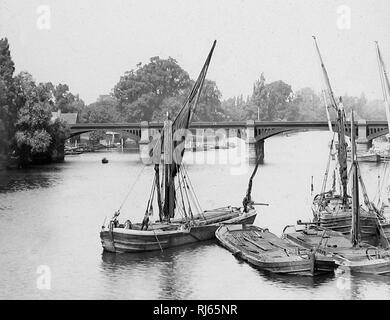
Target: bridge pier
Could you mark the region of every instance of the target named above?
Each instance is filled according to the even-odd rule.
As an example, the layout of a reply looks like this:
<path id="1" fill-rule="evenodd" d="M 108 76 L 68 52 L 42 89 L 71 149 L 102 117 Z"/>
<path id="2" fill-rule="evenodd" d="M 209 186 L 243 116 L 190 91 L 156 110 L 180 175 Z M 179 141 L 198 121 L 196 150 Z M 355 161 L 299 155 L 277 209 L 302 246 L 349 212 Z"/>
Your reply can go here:
<path id="1" fill-rule="evenodd" d="M 261 151 L 260 164 L 263 164 L 264 160 L 264 140 L 259 140 L 257 141 L 255 137 L 255 125 L 254 120 L 247 120 L 246 125 L 246 129 L 247 133 L 246 135 L 247 153 L 246 157 L 249 163 L 254 165 L 257 161 L 258 155 Z"/>
<path id="2" fill-rule="evenodd" d="M 358 155 L 367 152 L 372 146 L 372 140 L 367 139 L 367 121 L 365 120 L 358 120 L 358 124 L 357 128 L 358 132 L 358 139 L 356 139 L 357 153 Z"/>
<path id="3" fill-rule="evenodd" d="M 149 138 L 150 136 L 150 132 L 149 125 L 147 121 L 142 121 L 140 125 L 141 127 L 141 138 L 139 142 L 139 152 L 141 160 L 144 164 L 151 164 L 151 158 L 149 154 L 150 142 Z"/>

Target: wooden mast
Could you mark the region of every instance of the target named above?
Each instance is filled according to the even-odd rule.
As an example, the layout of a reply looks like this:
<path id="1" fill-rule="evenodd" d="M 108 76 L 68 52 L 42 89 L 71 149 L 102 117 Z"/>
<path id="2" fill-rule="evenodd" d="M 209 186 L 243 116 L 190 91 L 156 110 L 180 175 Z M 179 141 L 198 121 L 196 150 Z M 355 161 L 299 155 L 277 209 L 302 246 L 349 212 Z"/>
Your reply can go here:
<path id="1" fill-rule="evenodd" d="M 190 122 L 197 105 L 211 59 L 216 44 L 215 40 L 208 55 L 201 71 L 186 101 L 173 122 L 169 119 L 164 122 L 164 126 L 161 137 L 160 143 L 162 143 L 164 152 L 164 162 L 163 167 L 164 179 L 164 186 L 163 191 L 164 195 L 162 212 L 163 218 L 168 221 L 175 216 L 176 200 L 175 178 L 180 170 L 180 166 L 185 150 L 184 145 L 185 139 Z M 159 175 L 158 164 L 155 166 L 156 176 Z M 157 188 L 158 194 L 159 196 L 159 188 Z M 155 181 L 159 181 L 158 177 Z M 161 203 L 159 200 L 159 207 Z"/>
<path id="2" fill-rule="evenodd" d="M 380 52 L 379 46 L 377 41 L 375 42 L 376 46 L 377 56 L 378 60 L 378 64 L 380 76 L 382 90 L 385 104 L 385 108 L 388 125 L 389 129 L 390 127 L 390 104 L 389 100 L 390 94 L 390 85 L 386 70 L 385 65 Z"/>
<path id="3" fill-rule="evenodd" d="M 164 121 L 164 126 L 163 130 L 164 138 L 163 145 L 164 149 L 164 176 L 165 180 L 164 187 L 164 203 L 163 210 L 164 216 L 168 222 L 169 220 L 174 217 L 175 201 L 175 195 L 174 178 L 172 175 L 173 149 L 172 141 L 173 137 L 172 128 L 172 122 L 169 118 L 168 120 Z"/>
<path id="4" fill-rule="evenodd" d="M 341 181 L 342 189 L 342 194 L 343 204 L 346 206 L 348 203 L 347 182 L 348 178 L 347 159 L 347 144 L 345 140 L 345 117 L 344 108 L 340 97 L 339 104 L 337 108 L 338 119 L 337 117 L 338 131 L 338 152 L 339 172 Z"/>
<path id="5" fill-rule="evenodd" d="M 345 138 L 345 122 L 344 124 L 345 116 L 344 109 L 342 104 L 341 97 L 338 105 L 333 93 L 328 74 L 321 55 L 315 36 L 313 36 L 314 41 L 316 50 L 318 54 L 323 74 L 324 80 L 328 95 L 330 99 L 331 105 L 337 113 L 337 122 L 338 140 L 339 144 L 338 149 L 338 157 L 340 180 L 341 178 L 343 204 L 347 205 L 348 201 L 347 188 L 347 181 L 348 177 L 347 168 L 347 154 Z"/>
<path id="6" fill-rule="evenodd" d="M 354 120 L 353 111 L 352 109 L 351 116 L 351 141 L 352 171 L 353 169 L 352 176 L 352 222 L 351 239 L 353 246 L 357 246 L 360 241 L 360 220 L 359 213 L 360 215 L 359 194 L 359 189 L 358 170 L 356 156 L 355 133 Z"/>

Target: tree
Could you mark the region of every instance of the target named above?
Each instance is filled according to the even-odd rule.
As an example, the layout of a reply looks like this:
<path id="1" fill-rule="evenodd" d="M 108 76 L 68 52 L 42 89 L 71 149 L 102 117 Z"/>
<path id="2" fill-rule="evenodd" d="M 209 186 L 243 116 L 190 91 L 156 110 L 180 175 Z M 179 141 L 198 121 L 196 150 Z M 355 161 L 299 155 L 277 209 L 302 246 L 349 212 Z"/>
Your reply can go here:
<path id="1" fill-rule="evenodd" d="M 21 166 L 26 166 L 32 162 L 49 162 L 53 160 L 60 160 L 63 152 L 63 145 L 65 138 L 68 134 L 66 125 L 62 121 L 58 119 L 54 122 L 51 121 L 52 113 L 51 115 L 52 106 L 50 86 L 43 84 L 36 85 L 35 81 L 29 73 L 25 72 L 20 72 L 14 79 L 14 84 L 16 89 L 18 110 L 17 120 L 15 126 L 15 141 L 14 148 L 16 155 L 19 156 Z"/>
<path id="2" fill-rule="evenodd" d="M 0 39 L 0 158 L 4 158 L 9 151 L 10 146 L 14 133 L 14 124 L 16 119 L 17 111 L 14 102 L 14 97 L 13 74 L 15 70 L 14 63 L 12 60 L 7 37 Z"/>
<path id="3" fill-rule="evenodd" d="M 118 101 L 118 109 L 124 119 L 129 122 L 138 121 L 152 121 L 154 114 L 161 114 L 160 108 L 164 99 L 176 96 L 181 96 L 190 85 L 190 79 L 188 73 L 183 70 L 178 64 L 176 60 L 170 57 L 167 59 L 161 59 L 157 56 L 151 58 L 149 63 L 145 65 L 139 63 L 136 70 L 132 70 L 125 73 L 113 89 L 113 95 Z"/>
<path id="4" fill-rule="evenodd" d="M 15 137 L 16 143 L 15 149 L 16 153 L 20 158 L 21 164 L 24 166 L 28 164 L 32 159 L 33 155 L 41 154 L 47 152 L 50 146 L 52 139 L 48 131 L 51 118 L 51 106 L 47 98 L 47 92 L 42 87 L 38 88 L 30 74 L 26 72 L 20 72 L 15 78 L 19 106 Z"/>
<path id="5" fill-rule="evenodd" d="M 267 105 L 267 94 L 266 89 L 265 78 L 263 73 L 261 73 L 260 78 L 254 83 L 252 96 L 244 108 L 246 115 L 247 119 L 257 119 L 259 114 L 259 119 L 264 119 L 268 116 L 266 115 Z"/>
<path id="6" fill-rule="evenodd" d="M 237 98 L 233 97 L 222 101 L 221 103 L 221 107 L 228 120 L 237 120 L 235 121 L 244 120 L 245 118 L 245 111 L 237 106 L 236 105 L 236 99 Z"/>
<path id="7" fill-rule="evenodd" d="M 220 101 L 222 95 L 217 86 L 215 82 L 210 80 L 205 79 L 205 81 L 199 99 L 197 107 L 194 114 L 194 121 L 222 121 L 228 119 L 227 115 L 225 114 L 223 109 L 221 105 L 221 99 Z"/>
<path id="8" fill-rule="evenodd" d="M 324 103 L 321 97 L 315 93 L 313 89 L 307 87 L 299 90 L 295 93 L 292 104 L 296 106 L 298 110 L 297 120 L 303 121 L 312 120 L 325 120 L 327 119 L 326 115 L 326 111 Z"/>
<path id="9" fill-rule="evenodd" d="M 126 122 L 121 119 L 119 112 L 117 110 L 118 101 L 114 98 L 109 96 L 102 96 L 95 102 L 83 108 L 80 114 L 80 121 L 88 123 L 105 123 Z"/>
<path id="10" fill-rule="evenodd" d="M 78 94 L 75 95 L 70 92 L 67 84 L 59 84 L 55 87 L 52 83 L 48 83 L 44 86 L 50 91 L 53 102 L 53 111 L 61 110 L 61 112 L 68 113 L 76 112 L 80 113 L 85 105 L 83 101 L 80 99 Z"/>

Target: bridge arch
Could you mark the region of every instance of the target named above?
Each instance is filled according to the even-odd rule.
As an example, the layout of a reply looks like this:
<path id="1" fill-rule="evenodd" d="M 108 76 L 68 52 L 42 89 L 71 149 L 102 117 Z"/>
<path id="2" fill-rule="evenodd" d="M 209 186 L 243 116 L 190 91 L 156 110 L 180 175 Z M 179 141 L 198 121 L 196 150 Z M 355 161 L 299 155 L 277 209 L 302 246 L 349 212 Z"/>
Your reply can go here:
<path id="1" fill-rule="evenodd" d="M 87 129 L 77 130 L 72 131 L 68 137 L 66 138 L 68 139 L 81 134 L 101 130 L 106 130 L 104 131 L 112 130 L 116 132 L 124 134 L 126 137 L 130 138 L 136 142 L 138 144 L 141 139 L 141 130 L 139 129 L 113 129 L 115 130 L 108 128 L 95 128 L 91 129 Z"/>
<path id="2" fill-rule="evenodd" d="M 372 128 L 367 128 L 367 138 L 368 140 L 372 140 L 379 137 L 383 136 L 389 133 L 389 131 L 387 127 L 370 127 Z"/>

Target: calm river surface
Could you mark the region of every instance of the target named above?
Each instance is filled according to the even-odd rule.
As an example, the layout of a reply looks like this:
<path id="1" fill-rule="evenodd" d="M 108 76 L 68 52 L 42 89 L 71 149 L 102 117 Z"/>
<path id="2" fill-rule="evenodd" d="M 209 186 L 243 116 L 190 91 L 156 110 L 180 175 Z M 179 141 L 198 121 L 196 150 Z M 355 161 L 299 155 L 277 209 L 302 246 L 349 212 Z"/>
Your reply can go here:
<path id="1" fill-rule="evenodd" d="M 148 197 L 153 175 L 153 168 L 142 164 L 137 153 L 115 152 L 87 153 L 75 156 L 67 156 L 64 163 L 23 171 L 0 171 L 0 299 L 238 299 L 390 299 L 390 276 L 367 276 L 331 275 L 319 278 L 268 275 L 236 259 L 213 241 L 154 253 L 118 255 L 103 253 L 99 237 L 100 227 L 106 216 L 111 217 L 124 200 L 135 179 L 139 176 L 132 192 L 123 207 L 121 217 L 137 221 L 142 219 Z M 259 207 L 255 225 L 266 227 L 280 236 L 285 225 L 295 223 L 297 219 L 307 220 L 311 218 L 310 203 L 310 179 L 314 176 L 315 192 L 319 191 L 327 160 L 329 132 L 306 132 L 283 136 L 278 136 L 268 139 L 265 144 L 265 164 L 259 168 L 253 187 L 253 197 L 256 201 L 270 203 L 269 207 Z M 238 148 L 226 150 L 211 150 L 204 152 L 186 152 L 188 170 L 203 209 L 214 208 L 228 205 L 239 206 L 246 191 L 248 179 L 253 166 L 239 165 Z M 376 193 L 377 177 L 383 165 L 371 164 L 362 164 L 362 172 L 371 198 Z M 50 289 L 39 289 L 41 267 L 51 272 Z M 102 156 L 110 159 L 108 164 L 101 164 Z"/>

